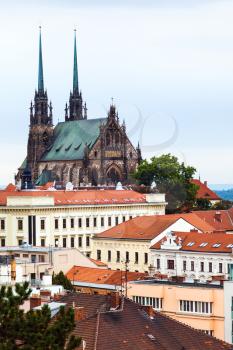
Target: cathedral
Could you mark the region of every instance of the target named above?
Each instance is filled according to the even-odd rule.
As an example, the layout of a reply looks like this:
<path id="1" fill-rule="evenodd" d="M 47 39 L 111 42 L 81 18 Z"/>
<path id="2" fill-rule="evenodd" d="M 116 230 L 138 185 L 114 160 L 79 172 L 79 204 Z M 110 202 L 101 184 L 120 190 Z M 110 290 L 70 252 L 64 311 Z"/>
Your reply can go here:
<path id="1" fill-rule="evenodd" d="M 127 135 L 125 123 L 120 124 L 117 110 L 114 104 L 112 103 L 107 114 L 104 118 L 89 119 L 87 115 L 87 107 L 83 100 L 79 87 L 76 40 L 76 33 L 75 31 L 74 44 L 73 87 L 69 97 L 69 103 L 65 105 L 65 110 L 64 121 L 58 123 L 54 128 L 53 121 L 53 109 L 52 104 L 48 99 L 47 92 L 44 87 L 43 64 L 42 53 L 41 30 L 39 36 L 39 56 L 38 89 L 35 91 L 34 102 L 31 102 L 30 111 L 30 122 L 27 149 L 27 156 L 20 168 L 16 177 L 16 181 L 19 180 L 37 185 L 43 185 L 48 182 L 55 181 L 65 184 L 71 182 L 75 187 L 84 186 L 114 185 L 119 181 L 125 184 L 130 183 L 130 174 L 134 172 L 141 159 L 141 152 L 139 146 L 135 148 L 130 141 Z"/>

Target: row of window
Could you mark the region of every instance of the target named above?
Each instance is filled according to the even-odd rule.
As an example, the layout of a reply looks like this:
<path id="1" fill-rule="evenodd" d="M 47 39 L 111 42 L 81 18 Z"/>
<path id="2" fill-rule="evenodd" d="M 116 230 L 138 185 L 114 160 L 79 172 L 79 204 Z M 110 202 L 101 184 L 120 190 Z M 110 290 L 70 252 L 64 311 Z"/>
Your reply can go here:
<path id="1" fill-rule="evenodd" d="M 163 303 L 163 299 L 162 298 L 150 297 L 137 296 L 133 296 L 133 301 L 141 305 L 146 306 L 151 306 L 155 309 L 157 310 L 161 310 L 163 306 L 162 301 Z"/>
<path id="2" fill-rule="evenodd" d="M 167 262 L 167 269 L 175 270 L 175 261 L 171 259 L 168 259 Z M 204 272 L 207 270 L 204 262 L 200 262 L 200 272 Z M 194 261 L 190 261 L 190 271 L 195 271 L 195 263 Z M 185 260 L 183 260 L 183 271 L 187 271 L 188 270 L 187 261 Z M 208 264 L 208 272 L 213 272 L 213 264 L 214 263 L 210 262 Z M 223 273 L 223 263 L 219 263 L 218 266 L 218 271 L 219 273 Z M 157 269 L 160 269 L 161 266 L 159 257 L 158 259 L 157 257 L 156 266 L 157 264 Z"/>
<path id="3" fill-rule="evenodd" d="M 78 238 L 78 246 L 80 249 L 83 245 L 83 238 L 85 237 L 80 236 Z M 75 239 L 74 237 L 70 237 L 70 247 L 73 248 L 75 247 Z M 62 240 L 62 245 L 65 249 L 67 246 L 67 240 L 69 240 L 65 237 L 63 237 Z M 85 238 L 86 240 L 86 247 L 90 247 L 90 236 L 86 236 Z M 58 246 L 59 244 L 59 238 L 55 238 L 55 246 Z M 45 239 L 41 239 L 41 246 L 45 246 Z"/>
<path id="4" fill-rule="evenodd" d="M 116 255 L 115 260 L 116 262 L 127 261 L 125 262 L 130 262 L 130 258 L 131 258 L 135 259 L 133 260 L 135 264 L 139 264 L 139 253 L 137 252 L 134 253 L 134 257 L 130 257 L 130 253 L 127 251 L 125 252 L 125 256 L 122 255 L 120 251 L 116 251 Z M 112 257 L 112 252 L 113 251 L 109 250 L 107 252 L 107 258 L 108 262 L 111 262 L 113 260 Z M 144 264 L 148 264 L 148 253 L 144 253 Z M 97 250 L 97 260 L 101 260 L 101 250 Z"/>
<path id="5" fill-rule="evenodd" d="M 212 311 L 213 305 L 213 303 L 211 302 L 193 301 L 185 300 L 180 300 L 180 311 L 184 312 L 195 313 L 208 314 L 212 314 L 213 310 Z"/>

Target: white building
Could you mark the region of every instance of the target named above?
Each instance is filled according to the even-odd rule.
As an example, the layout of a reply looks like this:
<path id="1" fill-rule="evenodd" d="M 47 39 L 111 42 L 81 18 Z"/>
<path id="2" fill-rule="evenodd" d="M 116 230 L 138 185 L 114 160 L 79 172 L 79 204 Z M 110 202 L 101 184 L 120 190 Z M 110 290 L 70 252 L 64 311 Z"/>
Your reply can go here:
<path id="1" fill-rule="evenodd" d="M 6 190 L 0 191 L 0 246 L 12 246 L 21 245 L 24 241 L 34 246 L 51 246 L 77 248 L 90 257 L 92 249 L 92 238 L 95 234 L 135 217 L 145 215 L 164 214 L 166 203 L 164 194 L 143 194 L 128 190 L 79 190 L 75 191 L 47 190 L 18 191 L 12 184 Z"/>
<path id="2" fill-rule="evenodd" d="M 215 276 L 228 278 L 228 274 L 229 264 L 233 264 L 233 256 L 232 252 L 233 246 L 233 235 L 231 234 L 222 233 L 174 232 L 170 231 L 166 233 L 166 237 L 154 244 L 151 248 L 151 264 L 153 267 L 154 274 L 159 274 L 171 276 L 183 276 L 187 278 L 196 279 L 202 281 L 211 280 Z"/>

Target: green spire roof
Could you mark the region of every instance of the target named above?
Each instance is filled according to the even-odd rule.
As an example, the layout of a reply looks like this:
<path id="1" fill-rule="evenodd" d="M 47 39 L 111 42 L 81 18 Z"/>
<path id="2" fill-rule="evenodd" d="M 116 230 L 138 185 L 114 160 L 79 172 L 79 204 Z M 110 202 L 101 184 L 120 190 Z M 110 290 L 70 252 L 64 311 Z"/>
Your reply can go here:
<path id="1" fill-rule="evenodd" d="M 76 38 L 76 31 L 75 29 L 74 40 L 74 58 L 73 75 L 73 93 L 78 93 L 79 90 L 78 85 L 78 74 L 77 59 L 77 55 Z"/>
<path id="2" fill-rule="evenodd" d="M 38 92 L 44 92 L 44 86 L 43 71 L 43 67 L 42 50 L 41 33 L 41 27 L 38 29 L 40 30 L 39 35 L 39 61 L 38 78 Z"/>

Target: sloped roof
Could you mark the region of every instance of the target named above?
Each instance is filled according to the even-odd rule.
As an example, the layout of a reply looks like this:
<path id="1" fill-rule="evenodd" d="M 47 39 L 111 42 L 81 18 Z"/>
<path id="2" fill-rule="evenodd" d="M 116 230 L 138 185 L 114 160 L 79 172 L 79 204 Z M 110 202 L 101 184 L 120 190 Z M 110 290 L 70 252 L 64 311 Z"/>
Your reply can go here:
<path id="1" fill-rule="evenodd" d="M 224 233 L 215 233 L 209 234 L 211 233 L 185 232 L 173 232 L 173 235 L 177 237 L 176 240 L 178 243 L 178 238 L 181 238 L 181 246 L 180 251 L 187 251 L 213 253 L 231 253 L 233 248 L 233 235 Z M 156 250 L 161 248 L 161 244 L 164 238 L 151 247 L 151 249 L 156 249 Z"/>
<path id="2" fill-rule="evenodd" d="M 66 275 L 71 281 L 85 282 L 89 283 L 102 284 L 106 284 L 115 286 L 116 285 L 120 286 L 123 278 L 124 281 L 125 277 L 124 272 L 117 270 L 106 269 L 98 268 L 94 268 L 79 266 L 73 266 Z M 146 273 L 132 272 L 127 271 L 127 281 L 133 281 L 145 279 Z"/>
<path id="3" fill-rule="evenodd" d="M 52 145 L 44 155 L 42 156 L 41 161 L 49 161 L 70 160 L 74 160 L 83 159 L 84 155 L 84 151 L 86 144 L 90 149 L 96 141 L 99 135 L 99 129 L 100 125 L 105 124 L 107 119 L 105 118 L 98 118 L 92 119 L 80 120 L 65 122 L 58 123 L 54 130 L 54 135 Z"/>
<path id="4" fill-rule="evenodd" d="M 2 190 L 0 193 L 0 206 L 5 206 L 7 202 L 7 197 L 13 196 L 14 197 L 28 196 L 31 197 L 53 197 L 54 199 L 55 205 L 104 205 L 123 204 L 142 203 L 146 203 L 146 199 L 145 195 L 131 190 L 123 190 L 119 191 L 115 190 L 86 190 L 70 191 L 58 190 L 52 191 L 46 190 L 14 191 L 10 191 Z"/>
<path id="5" fill-rule="evenodd" d="M 192 225 L 198 229 L 203 232 L 209 232 L 213 231 L 213 227 L 199 218 L 198 216 L 193 213 L 189 213 L 187 214 L 178 214 L 160 215 L 148 216 L 136 217 L 128 221 L 116 226 L 96 235 L 94 239 L 108 238 L 109 239 L 127 239 L 146 240 L 150 240 L 154 238 L 164 231 L 181 218 L 188 222 Z"/>
<path id="6" fill-rule="evenodd" d="M 208 187 L 206 183 L 202 183 L 199 179 L 192 179 L 191 182 L 199 187 L 198 191 L 197 192 L 196 198 L 199 199 L 217 200 L 221 200 L 221 198 L 213 191 Z"/>
<path id="7" fill-rule="evenodd" d="M 215 210 L 199 211 L 195 211 L 194 213 L 207 223 L 214 227 L 215 230 L 222 231 L 224 230 L 229 231 L 233 231 L 233 209 L 228 209 L 230 210 Z"/>
<path id="8" fill-rule="evenodd" d="M 86 314 L 86 318 L 80 321 L 76 321 L 75 328 L 73 332 L 76 336 L 80 336 L 86 343 L 86 350 L 145 350 L 179 350 L 183 349 L 192 350 L 221 350 L 232 349 L 232 345 L 226 343 L 192 328 L 158 312 L 153 311 L 153 318 L 149 317 L 144 308 L 128 299 L 125 298 L 121 309 L 115 311 L 110 309 L 109 296 L 85 294 L 79 293 L 65 296 L 60 301 L 67 302 L 70 307 L 74 303 L 80 307 L 84 307 Z M 83 349 L 81 344 L 80 349 Z"/>

